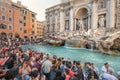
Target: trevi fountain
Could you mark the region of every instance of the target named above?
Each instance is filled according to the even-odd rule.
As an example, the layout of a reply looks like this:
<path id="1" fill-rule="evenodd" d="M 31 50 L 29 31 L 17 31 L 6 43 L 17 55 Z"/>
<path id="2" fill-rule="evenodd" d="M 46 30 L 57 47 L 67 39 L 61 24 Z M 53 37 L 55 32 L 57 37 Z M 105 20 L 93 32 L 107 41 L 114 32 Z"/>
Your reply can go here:
<path id="1" fill-rule="evenodd" d="M 48 29 L 47 30 L 48 34 L 46 39 L 44 41 L 55 46 L 58 46 L 63 45 L 70 48 L 84 48 L 89 49 L 103 53 L 112 54 L 119 54 L 120 52 L 120 6 L 120 0 L 66 0 L 61 0 L 61 4 L 63 4 L 57 8 L 60 9 L 60 23 L 62 26 L 60 26 L 59 30 L 53 30 L 58 26 L 49 26 L 50 23 L 46 23 L 49 24 L 46 26 L 50 28 Z M 51 10 L 52 6 L 51 8 L 48 8 L 48 10 L 46 12 L 47 17 L 51 18 L 52 17 L 47 15 L 50 14 L 56 10 Z M 66 19 L 66 17 L 71 17 L 68 19 Z M 55 20 L 54 23 L 55 24 L 56 24 Z M 66 26 L 63 27 L 63 24 L 64 25 Z M 66 4 L 70 3 L 69 4 L 69 5 Z M 68 9 L 69 6 L 69 11 Z M 65 15 L 68 14 L 70 15 Z M 51 20 L 50 22 L 52 22 Z M 47 19 L 48 21 L 48 18 Z"/>
<path id="2" fill-rule="evenodd" d="M 39 44 L 30 45 L 26 45 L 22 46 L 23 49 L 27 49 L 29 48 L 35 51 L 48 53 L 50 56 L 55 55 L 59 57 L 64 57 L 66 60 L 68 57 L 72 60 L 79 60 L 83 63 L 88 61 L 90 62 L 94 62 L 99 68 L 99 69 L 103 66 L 104 62 L 108 62 L 117 72 L 120 68 L 120 61 L 120 56 L 116 56 L 116 55 L 120 55 L 120 0 L 61 0 L 61 3 L 46 9 L 46 19 L 45 34 L 44 41 L 45 44 Z M 51 44 L 49 45 L 44 45 L 47 44 Z M 55 46 L 50 46 L 53 45 Z"/>

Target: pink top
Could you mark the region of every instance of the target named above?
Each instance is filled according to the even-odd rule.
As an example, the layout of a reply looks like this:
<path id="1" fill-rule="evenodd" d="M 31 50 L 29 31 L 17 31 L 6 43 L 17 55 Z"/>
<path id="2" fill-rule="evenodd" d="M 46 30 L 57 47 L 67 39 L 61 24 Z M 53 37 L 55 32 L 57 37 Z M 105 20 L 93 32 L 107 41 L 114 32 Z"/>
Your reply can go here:
<path id="1" fill-rule="evenodd" d="M 69 76 L 72 77 L 74 76 L 74 72 L 71 70 L 69 70 Z"/>
<path id="2" fill-rule="evenodd" d="M 69 80 L 70 78 L 70 76 L 68 74 L 65 79 L 65 80 Z"/>

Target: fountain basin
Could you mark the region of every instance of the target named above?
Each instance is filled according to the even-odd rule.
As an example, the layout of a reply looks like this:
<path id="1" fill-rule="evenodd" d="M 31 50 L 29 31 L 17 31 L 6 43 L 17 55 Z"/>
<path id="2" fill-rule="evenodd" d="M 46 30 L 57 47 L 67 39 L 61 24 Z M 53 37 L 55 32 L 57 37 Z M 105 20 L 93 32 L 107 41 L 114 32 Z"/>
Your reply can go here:
<path id="1" fill-rule="evenodd" d="M 87 61 L 94 63 L 96 66 L 97 64 L 97 66 L 100 70 L 101 68 L 104 64 L 106 62 L 107 62 L 116 70 L 114 71 L 118 71 L 120 68 L 120 66 L 117 65 L 120 65 L 119 59 L 120 61 L 120 56 L 115 56 L 103 54 L 101 54 L 97 52 L 92 52 L 91 50 L 81 49 L 74 49 L 66 48 L 62 46 L 58 47 L 47 45 L 39 45 L 35 44 L 37 45 L 30 45 L 32 46 L 26 45 L 25 45 L 21 47 L 25 50 L 29 48 L 35 51 L 40 52 L 44 52 L 50 54 L 50 56 L 55 55 L 59 57 L 64 57 L 66 60 L 69 56 L 73 62 L 73 60 L 79 60 L 82 62 L 80 63 L 89 62 Z"/>

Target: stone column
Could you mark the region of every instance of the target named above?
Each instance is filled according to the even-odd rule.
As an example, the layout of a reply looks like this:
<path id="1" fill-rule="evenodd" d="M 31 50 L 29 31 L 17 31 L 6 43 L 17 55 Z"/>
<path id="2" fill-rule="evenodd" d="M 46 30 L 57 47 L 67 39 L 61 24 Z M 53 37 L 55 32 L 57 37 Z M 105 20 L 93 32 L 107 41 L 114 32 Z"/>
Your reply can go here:
<path id="1" fill-rule="evenodd" d="M 107 17 L 107 30 L 113 29 L 115 26 L 115 1 L 113 0 L 108 0 L 107 6 L 108 4 L 107 9 L 108 10 Z"/>
<path id="2" fill-rule="evenodd" d="M 63 32 L 65 30 L 65 26 L 64 15 L 64 11 L 65 10 L 61 9 L 60 14 L 60 32 Z"/>
<path id="3" fill-rule="evenodd" d="M 70 13 L 70 24 L 69 22 L 70 26 L 70 30 L 73 31 L 73 19 L 74 21 L 73 16 L 73 10 L 71 6 Z"/>
<path id="4" fill-rule="evenodd" d="M 74 24 L 75 22 L 74 27 L 74 31 L 76 31 L 76 18 L 74 18 Z"/>
<path id="5" fill-rule="evenodd" d="M 57 16 L 55 18 L 55 32 L 57 32 L 58 27 L 58 23 Z"/>
<path id="6" fill-rule="evenodd" d="M 77 31 L 77 28 L 76 30 L 77 26 L 77 18 L 75 18 L 75 31 Z"/>
<path id="7" fill-rule="evenodd" d="M 90 15 L 88 15 L 88 31 L 91 27 L 91 22 Z"/>
<path id="8" fill-rule="evenodd" d="M 98 10 L 97 6 L 98 8 L 97 1 L 98 0 L 94 0 L 92 4 L 92 13 L 91 20 L 92 20 L 91 24 L 92 22 L 91 26 L 92 30 L 98 29 L 97 28 L 98 24 L 97 26 L 98 22 L 98 19 L 97 8 Z"/>
<path id="9" fill-rule="evenodd" d="M 50 16 L 50 22 L 49 31 L 51 34 L 52 30 L 52 18 Z"/>

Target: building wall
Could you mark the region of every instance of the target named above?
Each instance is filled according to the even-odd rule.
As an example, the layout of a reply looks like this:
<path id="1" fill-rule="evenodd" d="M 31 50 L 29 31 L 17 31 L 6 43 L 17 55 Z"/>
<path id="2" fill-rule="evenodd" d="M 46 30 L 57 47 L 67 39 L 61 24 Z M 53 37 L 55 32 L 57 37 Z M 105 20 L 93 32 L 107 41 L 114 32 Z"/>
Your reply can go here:
<path id="1" fill-rule="evenodd" d="M 51 16 L 48 15 L 51 14 L 55 12 L 56 10 L 56 6 L 59 6 L 60 22 L 60 27 L 57 32 L 63 32 L 68 30 L 71 31 L 69 30 L 74 31 L 76 31 L 76 28 L 80 20 L 81 19 L 82 19 L 84 27 L 85 30 L 88 31 L 90 29 L 94 30 L 93 31 L 99 28 L 105 28 L 106 31 L 111 29 L 116 28 L 116 19 L 117 17 L 117 24 L 120 24 L 119 23 L 119 17 L 118 19 L 119 15 L 118 16 L 119 12 L 118 10 L 117 13 L 118 11 L 117 15 L 115 10 L 117 5 L 119 5 L 118 2 L 120 0 L 61 0 L 61 3 L 57 5 L 51 7 L 47 9 L 46 10 L 46 21 L 50 21 L 48 22 L 56 24 L 58 23 L 50 18 L 55 17 L 55 15 Z M 103 24 L 101 23 L 100 22 L 101 18 L 103 18 Z M 48 31 L 49 33 L 52 28 L 52 25 Z M 47 27 L 50 25 L 46 25 Z M 102 27 L 100 26 L 105 25 Z M 53 31 L 50 32 L 53 33 Z M 119 10 L 118 7 L 117 9 Z M 58 27 L 57 25 L 56 27 Z M 118 26 L 120 25 L 117 25 Z"/>
<path id="2" fill-rule="evenodd" d="M 19 37 L 23 38 L 24 34 L 23 36 L 23 19 L 22 12 L 20 8 L 21 7 L 18 7 L 14 5 L 13 6 L 13 18 L 14 20 L 13 25 L 14 27 L 13 32 L 15 36 L 19 35 Z"/>
<path id="3" fill-rule="evenodd" d="M 36 22 L 36 31 L 35 29 L 36 32 L 35 33 L 37 38 L 42 38 L 44 33 L 44 27 L 43 22 L 37 21 Z"/>
<path id="4" fill-rule="evenodd" d="M 36 16 L 35 18 L 36 14 L 32 12 L 30 12 L 30 27 L 29 25 L 30 29 L 30 36 L 32 37 L 36 37 L 34 36 L 35 34 L 35 26 L 36 22 L 35 24 L 36 20 Z"/>
<path id="5" fill-rule="evenodd" d="M 47 31 L 46 32 L 48 33 L 55 32 L 53 33 L 60 32 L 60 6 L 62 5 L 59 4 L 57 5 L 56 5 L 50 8 L 46 9 L 46 29 Z"/>
<path id="6" fill-rule="evenodd" d="M 4 24 L 6 25 L 6 29 L 0 29 L 0 33 L 4 33 L 3 32 L 7 34 L 8 36 L 8 34 L 12 34 L 14 39 L 14 37 L 19 37 L 23 38 L 26 37 L 30 38 L 33 37 L 34 39 L 35 35 L 35 28 L 36 16 L 37 14 L 33 12 L 28 9 L 27 8 L 26 6 L 22 5 L 20 1 L 19 1 L 16 3 L 15 3 L 10 0 L 4 0 L 0 1 L 0 24 Z M 7 19 L 3 20 L 2 19 L 2 15 L 5 15 L 5 17 Z M 9 17 L 11 17 L 11 21 L 9 21 Z M 9 29 L 9 26 L 11 26 L 11 29 Z M 3 7 L 5 10 L 2 10 Z"/>
<path id="7" fill-rule="evenodd" d="M 0 22 L 1 24 L 5 24 L 6 26 L 6 28 L 4 29 L 0 29 L 0 33 L 4 33 L 8 34 L 12 33 L 13 35 L 13 12 L 11 4 L 9 3 L 10 1 L 6 2 L 0 2 Z M 5 18 L 3 21 L 2 17 L 4 14 Z M 11 18 L 11 21 L 9 21 L 9 18 Z M 9 29 L 9 26 L 11 26 L 11 29 Z M 8 11 L 12 10 L 11 11 L 11 12 Z"/>
<path id="8" fill-rule="evenodd" d="M 33 38 L 35 37 L 35 31 L 34 33 L 35 29 L 35 25 L 36 17 L 36 13 L 33 12 L 28 10 L 28 8 L 27 10 L 26 8 L 22 10 L 23 14 L 23 24 L 24 32 L 23 30 L 24 36 L 24 37 Z M 31 16 L 34 15 L 34 17 Z"/>
<path id="9" fill-rule="evenodd" d="M 69 0 L 65 1 L 65 0 L 60 2 L 63 2 L 59 4 L 54 6 L 47 9 L 46 10 L 46 26 L 47 28 L 45 29 L 49 29 L 45 32 L 49 33 L 50 31 L 50 33 L 54 32 L 54 33 L 58 32 L 62 32 L 66 30 L 73 30 L 73 25 L 74 27 L 73 22 L 73 13 L 72 4 Z"/>
<path id="10" fill-rule="evenodd" d="M 27 38 L 30 34 L 30 13 L 26 10 L 28 9 L 22 9 L 23 15 L 23 27 L 24 31 L 23 29 L 24 37 Z M 25 18 L 25 19 L 24 20 L 24 18 Z"/>

